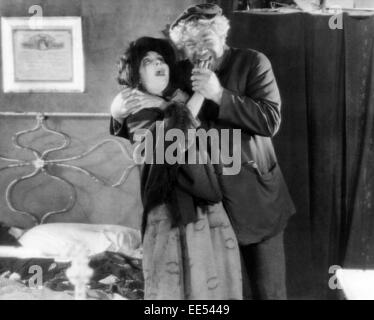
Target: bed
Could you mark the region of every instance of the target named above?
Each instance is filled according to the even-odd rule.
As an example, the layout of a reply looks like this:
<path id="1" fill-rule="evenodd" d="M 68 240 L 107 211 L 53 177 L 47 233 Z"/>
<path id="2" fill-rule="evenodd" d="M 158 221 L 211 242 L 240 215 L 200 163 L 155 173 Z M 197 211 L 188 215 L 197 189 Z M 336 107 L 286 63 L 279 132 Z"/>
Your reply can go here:
<path id="1" fill-rule="evenodd" d="M 0 216 L 0 299 L 33 299 L 41 300 L 98 299 L 102 300 L 123 299 L 143 299 L 143 284 L 141 264 L 142 257 L 141 238 L 137 225 L 140 220 L 140 200 L 136 190 L 139 172 L 131 157 L 131 151 L 125 141 L 105 136 L 91 144 L 83 143 L 77 154 L 77 146 L 71 150 L 72 137 L 62 130 L 59 120 L 91 118 L 108 121 L 109 114 L 63 113 L 23 113 L 1 112 L 0 116 L 8 118 L 22 118 L 35 121 L 35 125 L 13 134 L 11 138 L 13 147 L 28 154 L 28 157 L 0 154 L 0 176 L 4 202 Z M 90 216 L 86 213 L 101 209 L 114 214 Z M 111 206 L 108 210 L 100 207 L 103 202 L 102 195 Z M 126 198 L 127 202 L 116 208 L 116 199 Z M 79 163 L 90 157 L 89 164 L 91 171 Z M 10 171 L 16 169 L 27 170 L 20 173 L 9 175 Z M 42 195 L 30 196 L 31 192 L 37 191 L 40 186 Z M 44 151 L 32 144 L 39 139 Z M 105 167 L 98 174 L 94 173 L 95 166 Z M 49 183 L 40 183 L 36 180 L 40 175 Z M 113 165 L 109 164 L 109 160 L 114 160 L 118 170 L 113 171 Z M 27 140 L 27 136 L 38 134 L 38 139 Z M 25 200 L 30 200 L 31 205 L 25 205 Z M 53 124 L 54 128 L 50 127 L 48 121 Z M 121 211 L 115 212 L 118 207 Z"/>

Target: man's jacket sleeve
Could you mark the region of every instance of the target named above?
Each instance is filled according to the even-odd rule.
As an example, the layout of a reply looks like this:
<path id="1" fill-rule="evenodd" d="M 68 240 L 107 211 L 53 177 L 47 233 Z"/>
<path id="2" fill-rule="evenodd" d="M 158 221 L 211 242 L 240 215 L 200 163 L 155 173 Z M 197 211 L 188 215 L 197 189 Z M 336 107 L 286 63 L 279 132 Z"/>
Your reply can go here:
<path id="1" fill-rule="evenodd" d="M 247 75 L 245 88 L 245 94 L 240 94 L 224 88 L 218 115 L 219 120 L 229 123 L 235 128 L 243 129 L 253 134 L 272 137 L 276 134 L 280 126 L 281 118 L 280 110 L 281 106 L 281 101 L 278 88 L 270 62 L 264 54 L 258 53 L 251 64 L 251 68 Z"/>

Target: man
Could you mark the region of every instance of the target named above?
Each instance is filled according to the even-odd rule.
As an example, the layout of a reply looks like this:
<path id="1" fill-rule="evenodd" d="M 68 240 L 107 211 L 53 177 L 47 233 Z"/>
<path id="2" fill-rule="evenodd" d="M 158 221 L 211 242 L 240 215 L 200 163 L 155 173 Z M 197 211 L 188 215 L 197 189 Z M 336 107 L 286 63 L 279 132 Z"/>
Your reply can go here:
<path id="1" fill-rule="evenodd" d="M 242 135 L 241 143 L 242 167 L 238 175 L 221 175 L 221 181 L 225 198 L 224 203 L 230 217 L 239 241 L 245 267 L 247 271 L 253 299 L 286 299 L 286 291 L 285 260 L 283 242 L 283 231 L 286 226 L 288 218 L 296 211 L 289 194 L 277 161 L 271 138 L 277 133 L 281 120 L 280 109 L 281 103 L 278 89 L 271 65 L 266 56 L 256 51 L 230 48 L 226 45 L 226 39 L 229 28 L 228 20 L 222 15 L 222 11 L 217 5 L 205 4 L 188 8 L 170 27 L 170 36 L 175 45 L 183 50 L 188 60 L 180 63 L 181 70 L 180 74 L 185 76 L 183 83 L 191 84 L 191 90 L 202 95 L 206 100 L 199 114 L 199 118 L 208 128 L 225 129 L 241 129 Z M 193 68 L 202 61 L 210 61 L 210 69 Z M 231 146 L 233 152 L 235 145 Z"/>
<path id="2" fill-rule="evenodd" d="M 221 7 L 211 4 L 201 4 L 189 8 L 170 26 L 170 37 L 176 46 L 183 51 L 187 59 L 179 63 L 180 87 L 190 94 L 198 93 L 206 100 L 197 114 L 202 126 L 208 129 L 241 129 L 241 139 L 240 143 L 242 162 L 241 171 L 236 175 L 224 175 L 220 177 L 224 195 L 224 203 L 239 241 L 244 266 L 243 270 L 244 292 L 250 287 L 253 299 L 286 299 L 286 276 L 283 240 L 283 231 L 286 226 L 288 218 L 296 211 L 289 194 L 277 161 L 271 138 L 277 133 L 281 120 L 280 109 L 281 103 L 278 89 L 269 60 L 263 54 L 253 50 L 244 50 L 231 48 L 226 45 L 226 39 L 229 28 L 228 19 L 222 15 Z M 128 96 L 128 104 L 147 103 L 147 97 L 132 97 Z M 238 146 L 232 139 L 229 145 L 230 153 L 234 152 Z"/>

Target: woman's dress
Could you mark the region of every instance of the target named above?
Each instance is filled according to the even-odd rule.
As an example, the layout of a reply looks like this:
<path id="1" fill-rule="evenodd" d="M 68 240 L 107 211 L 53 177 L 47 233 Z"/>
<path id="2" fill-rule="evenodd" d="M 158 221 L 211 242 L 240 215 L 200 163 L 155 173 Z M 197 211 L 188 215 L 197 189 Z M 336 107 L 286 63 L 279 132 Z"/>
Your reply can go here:
<path id="1" fill-rule="evenodd" d="M 231 299 L 242 299 L 242 285 L 240 260 L 238 243 L 227 215 L 221 203 L 207 207 L 208 212 L 203 213 L 202 209 L 198 208 L 198 221 L 187 225 L 182 228 L 172 228 L 166 206 L 160 206 L 151 211 L 148 216 L 143 245 L 143 268 L 145 284 L 145 299 L 162 299 L 166 300 L 183 299 L 205 299 L 209 300 L 218 299 L 222 300 Z"/>
<path id="2" fill-rule="evenodd" d="M 172 213 L 169 206 L 162 204 L 155 206 L 147 213 L 143 233 L 143 269 L 145 284 L 145 299 L 155 299 L 172 300 L 187 299 L 191 300 L 202 299 L 242 299 L 242 277 L 240 256 L 238 243 L 232 227 L 222 202 L 202 206 L 197 206 L 196 211 L 197 219 L 184 225 L 175 226 L 172 222 Z M 111 118 L 111 133 L 132 140 L 132 135 L 136 129 L 150 128 L 160 117 L 160 110 L 156 109 L 141 110 L 126 118 L 125 122 L 121 125 Z M 202 194 L 209 188 L 204 187 L 199 190 L 195 190 L 195 195 Z"/>

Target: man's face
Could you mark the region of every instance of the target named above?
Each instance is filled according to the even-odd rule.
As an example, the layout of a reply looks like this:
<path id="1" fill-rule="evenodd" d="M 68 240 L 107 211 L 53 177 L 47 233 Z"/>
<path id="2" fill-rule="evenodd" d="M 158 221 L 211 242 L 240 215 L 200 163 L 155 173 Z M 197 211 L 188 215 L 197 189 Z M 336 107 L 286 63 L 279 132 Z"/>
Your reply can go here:
<path id="1" fill-rule="evenodd" d="M 186 56 L 194 65 L 198 65 L 202 61 L 209 61 L 211 65 L 214 65 L 217 60 L 223 55 L 225 42 L 223 38 L 219 37 L 212 29 L 208 28 L 204 28 L 194 34 L 190 33 L 184 43 L 183 48 L 184 52 Z"/>

